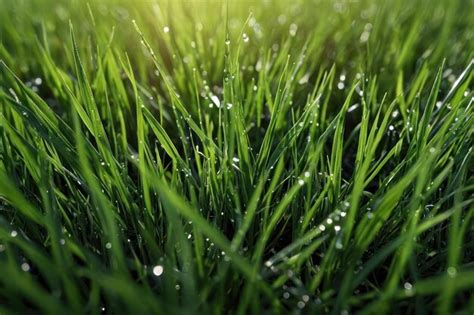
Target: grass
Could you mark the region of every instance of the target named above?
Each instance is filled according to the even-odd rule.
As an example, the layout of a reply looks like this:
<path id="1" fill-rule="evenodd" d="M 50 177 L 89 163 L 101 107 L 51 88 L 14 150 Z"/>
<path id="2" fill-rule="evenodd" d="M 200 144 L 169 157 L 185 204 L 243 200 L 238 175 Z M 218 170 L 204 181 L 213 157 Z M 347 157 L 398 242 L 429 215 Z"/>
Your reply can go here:
<path id="1" fill-rule="evenodd" d="M 473 103 L 474 9 L 473 1 L 367 0 L 224 1 L 130 1 L 2 0 L 0 10 L 0 314 L 48 313 L 225 314 L 293 314 L 408 313 L 471 314 L 474 310 L 474 107 Z"/>

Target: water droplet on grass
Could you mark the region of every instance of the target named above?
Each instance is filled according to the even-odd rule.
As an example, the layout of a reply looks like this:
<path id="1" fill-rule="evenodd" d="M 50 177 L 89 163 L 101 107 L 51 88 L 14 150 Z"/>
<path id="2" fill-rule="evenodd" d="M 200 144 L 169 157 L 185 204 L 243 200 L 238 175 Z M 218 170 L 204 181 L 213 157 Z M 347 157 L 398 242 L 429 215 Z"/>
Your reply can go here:
<path id="1" fill-rule="evenodd" d="M 309 81 L 310 75 L 309 71 L 308 73 L 307 73 L 301 77 L 301 79 L 297 82 L 301 85 L 305 84 Z"/>
<path id="2" fill-rule="evenodd" d="M 449 277 L 453 278 L 457 275 L 457 271 L 456 268 L 452 267 L 448 267 L 447 269 L 447 273 Z"/>
<path id="3" fill-rule="evenodd" d="M 289 28 L 289 32 L 290 36 L 294 37 L 296 35 L 298 28 L 298 26 L 296 24 L 292 23 Z"/>
<path id="4" fill-rule="evenodd" d="M 21 265 L 21 269 L 25 272 L 28 272 L 30 270 L 30 266 L 29 264 L 25 262 L 26 263 L 22 263 Z"/>
<path id="5" fill-rule="evenodd" d="M 357 103 L 353 105 L 348 108 L 347 112 L 351 112 L 357 109 L 360 105 L 361 104 Z"/>
<path id="6" fill-rule="evenodd" d="M 277 19 L 278 23 L 281 25 L 282 25 L 286 22 L 287 18 L 286 16 L 282 14 L 283 15 L 279 15 Z"/>
<path id="7" fill-rule="evenodd" d="M 164 270 L 163 266 L 159 265 L 155 265 L 157 266 L 154 266 L 153 270 L 153 274 L 158 277 L 162 275 Z"/>
<path id="8" fill-rule="evenodd" d="M 211 95 L 211 97 L 210 95 L 211 99 L 215 105 L 216 105 L 219 109 L 221 104 L 219 98 L 215 95 Z"/>
<path id="9" fill-rule="evenodd" d="M 367 42 L 369 40 L 370 36 L 370 31 L 365 31 L 361 34 L 360 38 L 360 42 L 363 43 Z"/>

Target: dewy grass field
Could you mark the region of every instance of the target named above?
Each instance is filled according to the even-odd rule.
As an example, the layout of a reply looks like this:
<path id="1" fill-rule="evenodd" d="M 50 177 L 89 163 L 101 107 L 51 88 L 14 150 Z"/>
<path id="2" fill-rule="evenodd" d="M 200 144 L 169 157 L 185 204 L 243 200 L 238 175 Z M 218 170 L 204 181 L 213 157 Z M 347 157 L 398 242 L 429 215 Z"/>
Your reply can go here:
<path id="1" fill-rule="evenodd" d="M 474 107 L 473 102 L 474 2 L 458 0 L 293 0 L 239 1 L 153 0 L 0 0 L 0 314 L 127 314 L 430 314 L 473 314 L 474 310 Z"/>

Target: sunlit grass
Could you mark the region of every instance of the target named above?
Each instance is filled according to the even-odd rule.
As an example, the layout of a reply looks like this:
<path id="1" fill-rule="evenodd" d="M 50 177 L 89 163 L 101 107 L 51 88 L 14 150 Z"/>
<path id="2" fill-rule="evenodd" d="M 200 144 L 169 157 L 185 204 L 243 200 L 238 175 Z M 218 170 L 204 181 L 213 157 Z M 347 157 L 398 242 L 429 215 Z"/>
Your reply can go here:
<path id="1" fill-rule="evenodd" d="M 3 0 L 0 4 L 0 275 L 0 314 L 50 313 L 55 314 L 94 313 L 170 314 L 183 313 L 256 313 L 351 314 L 415 313 L 470 314 L 474 309 L 473 174 L 474 109 L 472 88 L 474 47 L 474 3 L 469 1 L 347 1 L 129 1 Z"/>

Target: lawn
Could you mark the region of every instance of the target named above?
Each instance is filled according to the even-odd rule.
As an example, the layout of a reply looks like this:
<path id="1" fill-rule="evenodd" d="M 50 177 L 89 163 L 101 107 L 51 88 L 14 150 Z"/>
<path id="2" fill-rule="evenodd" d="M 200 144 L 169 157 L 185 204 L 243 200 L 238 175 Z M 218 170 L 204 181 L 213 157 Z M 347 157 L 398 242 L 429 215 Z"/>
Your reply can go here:
<path id="1" fill-rule="evenodd" d="M 474 0 L 133 0 L 0 0 L 0 314 L 323 314 L 474 314 Z"/>

